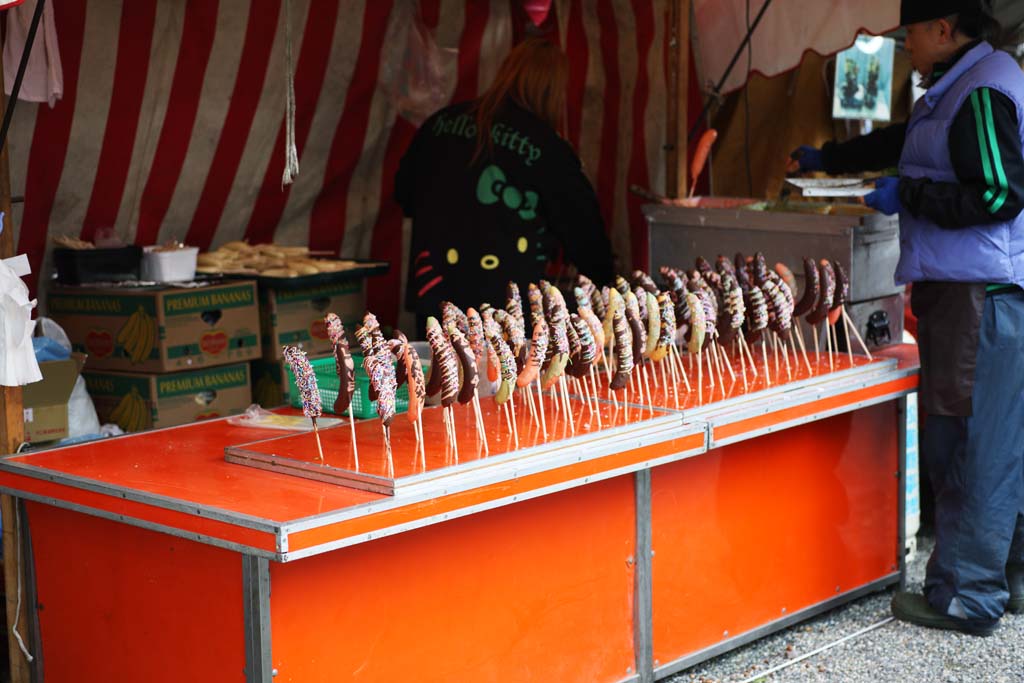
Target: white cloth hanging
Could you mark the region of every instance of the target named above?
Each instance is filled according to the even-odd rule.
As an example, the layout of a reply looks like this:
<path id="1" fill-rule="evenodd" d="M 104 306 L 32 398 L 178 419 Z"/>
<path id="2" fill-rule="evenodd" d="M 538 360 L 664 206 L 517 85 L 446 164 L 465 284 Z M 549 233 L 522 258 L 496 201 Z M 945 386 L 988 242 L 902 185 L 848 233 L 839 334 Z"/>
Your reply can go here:
<path id="1" fill-rule="evenodd" d="M 35 355 L 32 340 L 33 331 L 35 326 L 31 318 L 32 311 L 36 304 L 36 300 L 30 300 L 28 287 L 8 264 L 0 259 L 0 386 L 20 386 L 41 380 L 42 376 Z"/>
<path id="2" fill-rule="evenodd" d="M 51 108 L 63 94 L 63 75 L 53 10 L 50 0 L 37 0 L 45 3 L 19 93 L 19 100 L 33 102 L 47 102 Z M 7 95 L 11 94 L 27 39 L 28 32 L 37 3 L 30 0 L 7 10 L 6 39 L 3 52 L 5 91 Z"/>

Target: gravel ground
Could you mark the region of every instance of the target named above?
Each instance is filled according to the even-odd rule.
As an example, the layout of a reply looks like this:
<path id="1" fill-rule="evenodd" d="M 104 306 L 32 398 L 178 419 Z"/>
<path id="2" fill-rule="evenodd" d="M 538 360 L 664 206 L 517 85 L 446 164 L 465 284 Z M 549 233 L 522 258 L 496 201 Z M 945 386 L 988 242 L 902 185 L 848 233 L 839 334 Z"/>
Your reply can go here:
<path id="1" fill-rule="evenodd" d="M 757 678 L 758 683 L 790 682 L 803 683 L 911 683 L 1024 683 L 1024 616 L 1007 615 L 994 637 L 982 638 L 916 627 L 898 622 L 891 622 L 862 636 L 795 664 L 774 674 Z M 890 617 L 889 605 L 893 589 L 868 596 L 666 679 L 667 683 L 738 683 Z M 908 589 L 921 591 L 927 557 L 933 544 L 933 539 L 920 537 L 918 551 L 908 569 Z"/>

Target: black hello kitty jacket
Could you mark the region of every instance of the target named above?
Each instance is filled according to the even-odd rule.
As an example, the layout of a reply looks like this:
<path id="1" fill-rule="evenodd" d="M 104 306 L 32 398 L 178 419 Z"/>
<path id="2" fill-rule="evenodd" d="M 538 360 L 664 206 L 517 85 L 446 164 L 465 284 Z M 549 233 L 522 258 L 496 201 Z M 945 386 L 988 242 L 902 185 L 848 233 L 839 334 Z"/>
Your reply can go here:
<path id="1" fill-rule="evenodd" d="M 449 300 L 464 309 L 486 303 L 503 308 L 507 282 L 514 279 L 525 293 L 526 284 L 544 278 L 546 264 L 561 246 L 565 259 L 600 285 L 612 280 L 614 263 L 596 195 L 572 147 L 536 116 L 510 103 L 497 115 L 491 129 L 492 149 L 473 162 L 477 144 L 475 119 L 470 102 L 450 106 L 434 114 L 420 128 L 401 162 L 395 181 L 395 195 L 405 214 L 413 219 L 406 308 L 420 315 L 438 315 L 440 301 Z"/>

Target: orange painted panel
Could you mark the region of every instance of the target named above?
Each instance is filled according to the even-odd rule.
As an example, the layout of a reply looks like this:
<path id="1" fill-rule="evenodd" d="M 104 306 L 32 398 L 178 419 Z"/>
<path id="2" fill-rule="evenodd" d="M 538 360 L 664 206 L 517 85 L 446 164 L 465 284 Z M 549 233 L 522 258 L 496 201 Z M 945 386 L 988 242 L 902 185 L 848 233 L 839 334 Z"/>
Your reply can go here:
<path id="1" fill-rule="evenodd" d="M 633 476 L 625 476 L 299 561 L 271 565 L 271 608 L 274 666 L 279 670 L 278 682 L 326 683 L 335 681 L 445 683 L 464 681 L 596 683 L 626 679 L 634 665 L 632 626 L 633 565 L 628 562 L 635 549 Z"/>
<path id="2" fill-rule="evenodd" d="M 161 430 L 147 432 L 16 457 L 12 461 L 79 477 L 97 482 L 276 521 L 292 520 L 381 499 L 381 495 L 258 470 L 228 463 L 224 459 L 224 447 L 281 436 L 281 431 L 232 426 L 222 419 Z"/>
<path id="3" fill-rule="evenodd" d="M 913 375 L 884 383 L 873 385 L 863 388 L 801 404 L 797 406 L 714 427 L 713 440 L 723 440 L 763 429 L 801 418 L 841 408 L 862 402 L 916 389 L 919 382 L 919 375 Z"/>
<path id="4" fill-rule="evenodd" d="M 17 475 L 9 472 L 0 472 L 0 485 L 19 492 L 29 493 L 112 513 L 136 520 L 140 520 L 272 552 L 277 551 L 277 541 L 274 533 L 242 527 L 230 523 L 136 502 L 112 496 L 39 479 Z"/>
<path id="5" fill-rule="evenodd" d="M 611 454 L 603 458 L 579 463 L 482 487 L 320 527 L 288 535 L 288 551 L 295 551 L 437 515 L 447 513 L 574 480 L 670 455 L 704 448 L 705 435 L 702 432 L 638 449 Z"/>
<path id="6" fill-rule="evenodd" d="M 241 556 L 235 553 L 149 531 L 40 504 L 25 503 L 32 537 L 38 589 L 39 616 L 47 683 L 107 683 L 120 680 L 153 683 L 191 681 L 244 682 L 245 666 Z"/>
<path id="7" fill-rule="evenodd" d="M 654 652 L 663 665 L 897 571 L 898 465 L 898 415 L 895 402 L 889 402 L 720 448 L 691 459 L 657 468 L 652 473 L 654 616 Z"/>

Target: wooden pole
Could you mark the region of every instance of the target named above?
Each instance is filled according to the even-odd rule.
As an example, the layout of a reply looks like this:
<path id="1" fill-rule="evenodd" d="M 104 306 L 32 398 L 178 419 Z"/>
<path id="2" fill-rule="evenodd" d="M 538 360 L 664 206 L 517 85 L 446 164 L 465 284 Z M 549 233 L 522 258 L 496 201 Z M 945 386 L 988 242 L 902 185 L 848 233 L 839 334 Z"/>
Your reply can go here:
<path id="1" fill-rule="evenodd" d="M 23 654 L 12 632 L 11 626 L 17 621 L 18 629 L 31 653 L 33 646 L 29 639 L 28 612 L 23 565 L 18 562 L 18 547 L 21 542 L 20 531 L 16 525 L 15 518 L 16 498 L 4 495 L 0 499 L 0 510 L 2 514 L 7 636 L 10 662 L 10 683 L 28 683 L 31 678 L 30 665 Z M 24 418 L 21 387 L 0 387 L 0 454 L 14 453 L 24 440 Z M 8 147 L 5 143 L 0 152 L 0 209 L 3 213 L 3 231 L 0 235 L 0 259 L 15 256 L 14 223 L 11 208 L 10 174 Z M 0 110 L 6 110 L 7 103 L 5 93 L 0 88 Z M 18 609 L 18 588 L 20 582 L 22 596 L 20 613 Z M 2 71 L 2 58 L 0 58 L 0 71 Z"/>
<path id="2" fill-rule="evenodd" d="M 23 566 L 18 561 L 18 547 L 21 542 L 20 531 L 16 526 L 14 513 L 17 502 L 15 498 L 5 495 L 0 497 L 0 510 L 2 514 L 7 636 L 10 661 L 10 683 L 27 683 L 31 680 L 30 665 L 22 653 L 11 629 L 16 620 L 23 638 L 31 652 L 32 646 L 29 641 L 28 614 Z M 7 454 L 15 452 L 24 440 L 24 420 L 21 387 L 0 387 L 0 453 Z M 8 149 L 6 144 L 0 152 L 0 209 L 4 214 L 4 229 L 0 236 L 0 259 L 14 256 L 14 223 L 11 211 L 11 203 Z M 18 593 L 19 577 L 22 591 L 21 608 L 18 612 Z M 6 99 L 0 90 L 0 110 L 6 106 Z"/>
<path id="3" fill-rule="evenodd" d="M 666 168 L 666 196 L 673 198 L 686 197 L 688 188 L 687 168 L 688 132 L 687 102 L 688 98 L 689 52 L 689 25 L 691 0 L 670 0 L 669 17 L 669 72 L 667 112 Z"/>

